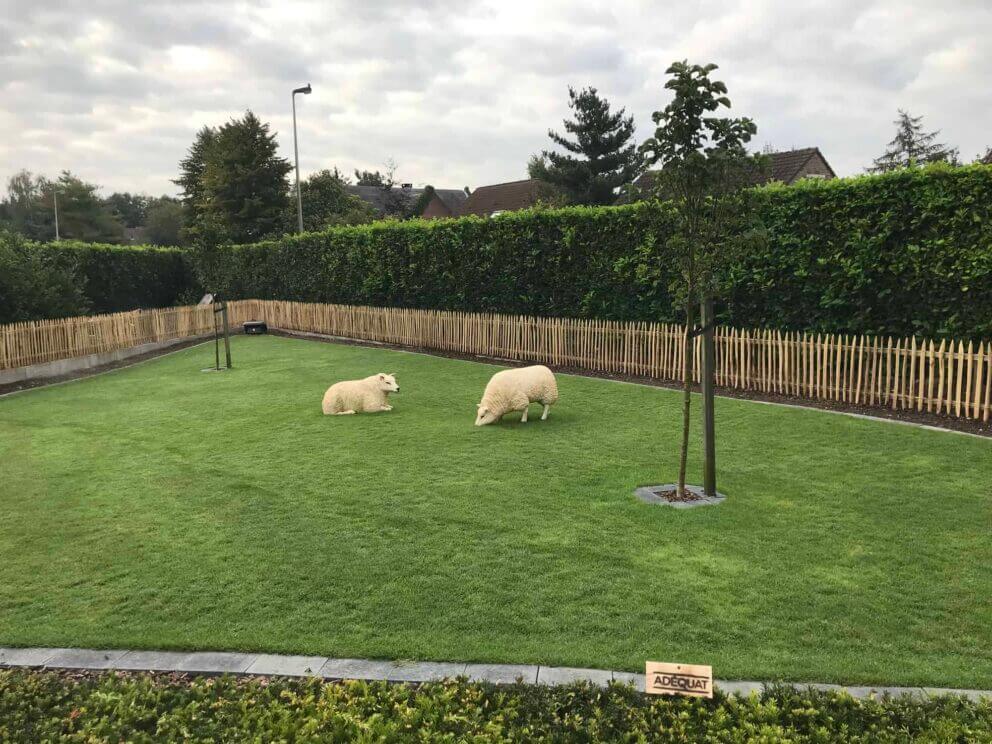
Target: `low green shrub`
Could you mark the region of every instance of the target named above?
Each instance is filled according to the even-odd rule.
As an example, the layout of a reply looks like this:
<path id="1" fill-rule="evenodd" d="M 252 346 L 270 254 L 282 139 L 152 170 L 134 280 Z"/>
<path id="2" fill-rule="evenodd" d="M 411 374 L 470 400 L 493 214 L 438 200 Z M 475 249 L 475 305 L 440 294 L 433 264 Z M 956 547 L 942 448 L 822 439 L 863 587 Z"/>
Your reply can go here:
<path id="1" fill-rule="evenodd" d="M 833 742 L 992 741 L 992 701 L 976 703 L 960 698 L 856 700 L 845 694 L 780 688 L 746 698 L 718 695 L 712 700 L 650 697 L 620 684 L 603 689 L 584 684 L 556 687 L 516 685 L 506 687 L 457 681 L 416 686 L 358 682 L 332 683 L 316 680 L 197 678 L 189 680 L 161 675 L 76 674 L 0 670 L 0 740 L 5 741 L 340 741 L 748 741 Z"/>
<path id="2" fill-rule="evenodd" d="M 196 268 L 204 285 L 233 297 L 627 320 L 679 321 L 667 291 L 672 272 L 664 243 L 671 223 L 668 206 L 643 203 L 626 206 L 522 211 L 489 218 L 381 223 L 285 237 L 251 245 L 202 249 L 196 255 Z M 758 191 L 758 211 L 768 235 L 767 246 L 725 270 L 733 288 L 719 311 L 721 321 L 740 326 L 850 333 L 992 337 L 992 166 L 917 168 L 883 175 L 767 187 Z"/>

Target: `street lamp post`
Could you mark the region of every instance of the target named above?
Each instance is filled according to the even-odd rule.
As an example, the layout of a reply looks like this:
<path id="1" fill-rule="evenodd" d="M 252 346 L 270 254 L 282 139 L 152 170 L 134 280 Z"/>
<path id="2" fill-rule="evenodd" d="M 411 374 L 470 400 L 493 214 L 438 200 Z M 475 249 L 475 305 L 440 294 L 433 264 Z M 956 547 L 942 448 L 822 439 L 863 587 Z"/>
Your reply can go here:
<path id="1" fill-rule="evenodd" d="M 55 227 L 55 239 L 56 241 L 60 240 L 59 231 L 58 208 L 57 195 L 57 191 L 53 190 L 54 217 Z"/>
<path id="2" fill-rule="evenodd" d="M 295 89 L 292 92 L 293 123 L 294 141 L 294 149 L 296 176 L 296 185 L 298 208 L 298 232 L 302 233 L 304 228 L 303 224 L 302 203 L 299 168 L 296 116 L 295 95 L 299 93 L 305 94 L 309 94 L 313 91 L 309 82 L 306 86 Z"/>

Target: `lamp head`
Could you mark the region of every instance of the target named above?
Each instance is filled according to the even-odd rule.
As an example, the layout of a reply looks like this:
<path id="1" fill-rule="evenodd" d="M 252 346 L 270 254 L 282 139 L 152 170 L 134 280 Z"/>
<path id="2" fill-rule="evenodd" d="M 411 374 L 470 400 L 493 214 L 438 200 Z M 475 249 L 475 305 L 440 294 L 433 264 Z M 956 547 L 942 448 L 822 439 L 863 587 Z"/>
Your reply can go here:
<path id="1" fill-rule="evenodd" d="M 311 85 L 308 83 L 306 86 L 297 88 L 292 91 L 294 95 L 298 93 L 306 94 L 310 94 L 312 91 Z"/>

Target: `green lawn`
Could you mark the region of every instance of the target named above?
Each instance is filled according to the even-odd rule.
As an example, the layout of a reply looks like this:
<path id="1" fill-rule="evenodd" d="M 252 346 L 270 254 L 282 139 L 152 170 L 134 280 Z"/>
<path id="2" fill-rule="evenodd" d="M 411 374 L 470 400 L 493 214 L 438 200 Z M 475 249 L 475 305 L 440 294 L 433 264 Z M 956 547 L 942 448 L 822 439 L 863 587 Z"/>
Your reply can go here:
<path id="1" fill-rule="evenodd" d="M 344 656 L 542 663 L 641 670 L 645 659 L 708 663 L 720 677 L 992 687 L 992 442 L 885 423 L 726 399 L 717 400 L 720 489 L 729 496 L 720 506 L 683 511 L 642 504 L 631 495 L 635 485 L 672 480 L 677 470 L 678 394 L 673 391 L 560 375 L 561 398 L 548 420 L 474 428 L 475 404 L 495 366 L 388 351 L 271 337 L 234 339 L 235 371 L 201 374 L 213 359 L 213 346 L 201 346 L 115 373 L 0 399 L 0 645 L 52 645 L 305 652 Z M 324 418 L 319 401 L 330 382 L 394 371 L 402 387 L 389 414 Z"/>

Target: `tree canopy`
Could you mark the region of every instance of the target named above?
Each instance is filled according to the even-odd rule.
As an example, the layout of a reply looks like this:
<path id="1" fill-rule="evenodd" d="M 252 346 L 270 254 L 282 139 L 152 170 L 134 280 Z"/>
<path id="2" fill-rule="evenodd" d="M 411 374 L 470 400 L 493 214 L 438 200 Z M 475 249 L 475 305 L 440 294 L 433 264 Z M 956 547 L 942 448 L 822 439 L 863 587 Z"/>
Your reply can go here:
<path id="1" fill-rule="evenodd" d="M 292 168 L 288 161 L 277 154 L 278 147 L 270 127 L 249 110 L 242 118 L 232 120 L 215 129 L 205 127 L 199 131 L 187 155 L 180 163 L 180 176 L 175 182 L 181 187 L 187 214 L 187 231 L 190 237 L 241 243 L 255 241 L 282 231 L 285 227 L 284 214 L 289 204 L 289 183 L 287 177 Z"/>
<path id="2" fill-rule="evenodd" d="M 304 227 L 305 231 L 314 231 L 337 225 L 350 225 L 367 223 L 376 219 L 376 212 L 370 204 L 345 190 L 346 183 L 336 168 L 332 171 L 325 169 L 313 174 L 301 182 Z M 290 206 L 285 219 L 287 232 L 296 230 L 296 220 L 295 201 Z"/>
<path id="3" fill-rule="evenodd" d="M 612 113 L 608 100 L 599 96 L 596 88 L 591 87 L 578 91 L 569 86 L 569 106 L 576 118 L 563 121 L 566 136 L 549 129 L 548 137 L 566 153 L 547 150 L 531 159 L 528 168 L 530 177 L 549 183 L 561 191 L 570 203 L 589 205 L 608 205 L 614 202 L 618 189 L 633 180 L 640 171 L 640 161 L 636 146 L 632 141 L 634 133 L 633 116 L 625 116 L 625 108 Z"/>

